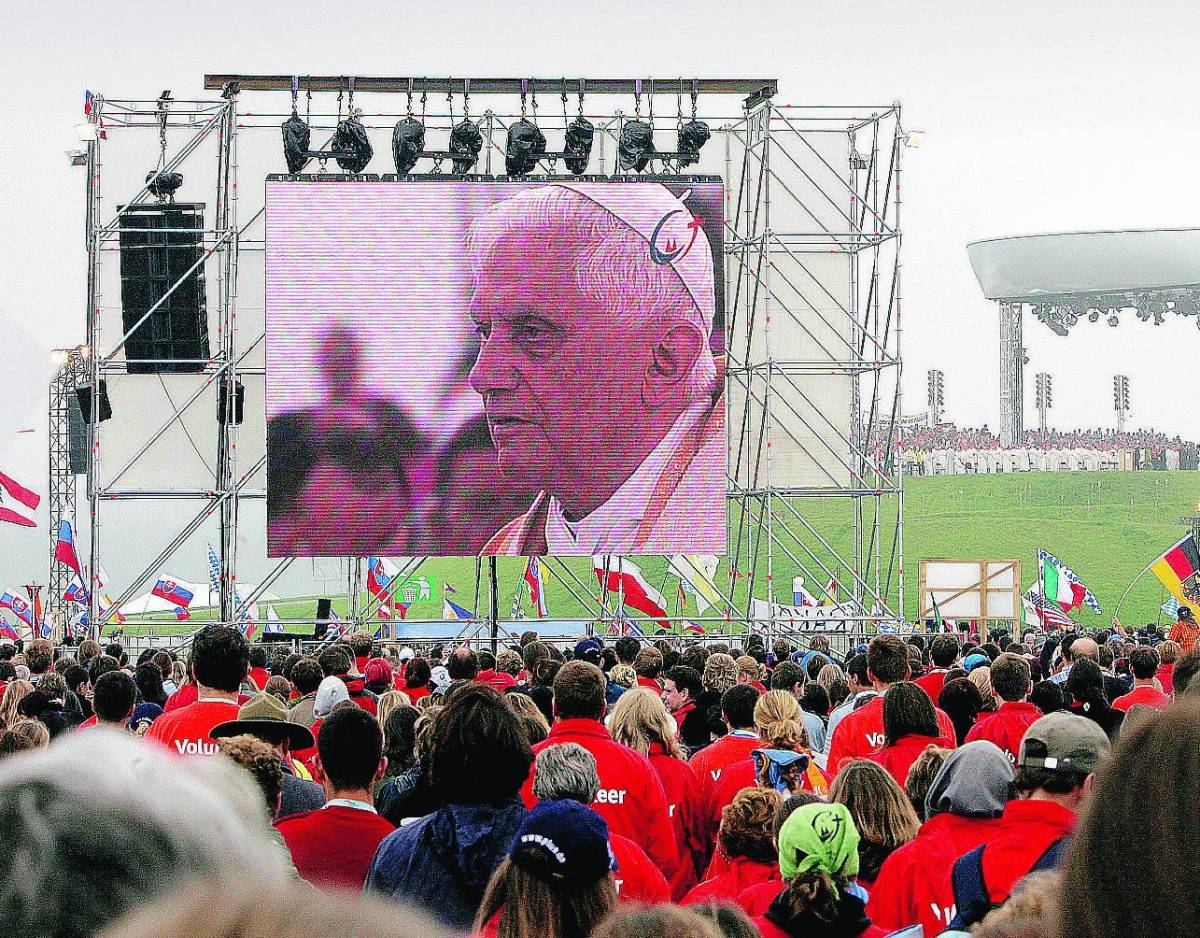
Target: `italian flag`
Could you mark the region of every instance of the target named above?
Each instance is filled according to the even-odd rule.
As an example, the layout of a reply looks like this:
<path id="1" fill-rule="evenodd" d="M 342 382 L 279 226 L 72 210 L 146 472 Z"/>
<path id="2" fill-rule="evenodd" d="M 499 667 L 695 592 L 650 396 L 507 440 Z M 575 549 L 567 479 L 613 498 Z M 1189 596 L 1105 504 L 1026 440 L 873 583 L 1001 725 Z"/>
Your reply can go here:
<path id="1" fill-rule="evenodd" d="M 1060 561 L 1045 551 L 1039 551 L 1040 577 L 1043 595 L 1047 600 L 1056 601 L 1066 611 L 1081 607 L 1088 595 L 1088 590 L 1074 573 Z"/>

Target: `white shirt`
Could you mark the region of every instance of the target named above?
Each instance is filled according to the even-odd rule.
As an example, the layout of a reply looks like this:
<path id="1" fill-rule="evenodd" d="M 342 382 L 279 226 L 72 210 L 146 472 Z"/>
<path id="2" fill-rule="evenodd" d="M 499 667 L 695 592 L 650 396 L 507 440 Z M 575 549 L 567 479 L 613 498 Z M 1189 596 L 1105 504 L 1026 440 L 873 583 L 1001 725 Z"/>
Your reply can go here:
<path id="1" fill-rule="evenodd" d="M 548 507 L 545 534 L 548 554 L 617 554 L 634 553 L 636 546 L 634 539 L 643 520 L 651 497 L 660 477 L 683 438 L 709 408 L 709 401 L 702 399 L 689 406 L 679 417 L 659 443 L 609 499 L 578 522 L 568 521 L 557 498 L 551 496 Z"/>

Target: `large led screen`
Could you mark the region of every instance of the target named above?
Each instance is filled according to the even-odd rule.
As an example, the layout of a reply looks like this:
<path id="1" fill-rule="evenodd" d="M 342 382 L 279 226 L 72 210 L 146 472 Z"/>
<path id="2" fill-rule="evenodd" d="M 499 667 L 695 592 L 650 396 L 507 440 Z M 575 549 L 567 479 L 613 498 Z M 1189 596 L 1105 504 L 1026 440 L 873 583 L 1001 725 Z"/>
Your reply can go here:
<path id="1" fill-rule="evenodd" d="M 268 548 L 270 556 L 385 555 L 557 555 L 723 553 L 725 545 L 726 455 L 723 298 L 721 289 L 722 187 L 718 181 L 344 181 L 268 180 L 266 203 L 266 349 Z"/>

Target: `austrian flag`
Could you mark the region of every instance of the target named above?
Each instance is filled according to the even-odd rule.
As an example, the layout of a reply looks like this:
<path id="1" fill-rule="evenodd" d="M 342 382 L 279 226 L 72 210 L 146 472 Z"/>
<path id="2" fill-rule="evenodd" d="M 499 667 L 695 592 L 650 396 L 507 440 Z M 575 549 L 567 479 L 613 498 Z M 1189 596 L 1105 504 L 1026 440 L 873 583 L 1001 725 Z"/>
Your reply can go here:
<path id="1" fill-rule="evenodd" d="M 7 522 L 27 527 L 36 527 L 36 523 L 31 514 L 40 504 L 40 495 L 26 488 L 4 473 L 0 471 L 0 521 Z"/>
<path id="2" fill-rule="evenodd" d="M 159 597 L 176 606 L 186 609 L 190 604 L 193 598 L 193 593 L 179 584 L 175 579 L 167 578 L 160 578 L 152 591 L 152 595 Z"/>

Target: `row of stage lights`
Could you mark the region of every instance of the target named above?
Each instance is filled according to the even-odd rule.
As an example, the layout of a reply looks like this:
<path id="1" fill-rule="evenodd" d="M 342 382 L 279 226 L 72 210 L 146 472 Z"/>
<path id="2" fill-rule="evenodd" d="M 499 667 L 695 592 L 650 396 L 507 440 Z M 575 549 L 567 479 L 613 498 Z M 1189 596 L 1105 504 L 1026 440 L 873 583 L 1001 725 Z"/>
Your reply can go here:
<path id="1" fill-rule="evenodd" d="M 1055 302 L 1030 303 L 1034 316 L 1057 334 L 1063 336 L 1082 319 L 1095 323 L 1103 317 L 1109 326 L 1116 327 L 1120 322 L 1120 311 L 1130 308 L 1141 322 L 1151 321 L 1156 325 L 1162 325 L 1167 314 L 1196 317 L 1196 325 L 1200 329 L 1200 291 L 1190 290 L 1173 294 L 1158 293 L 1130 295 L 1110 295 L 1086 299 L 1074 299 Z"/>
<path id="2" fill-rule="evenodd" d="M 566 92 L 560 94 L 565 128 L 562 151 L 547 151 L 547 139 L 537 123 L 537 97 L 532 96 L 533 121 L 527 116 L 528 84 L 522 83 L 521 118 L 506 129 L 505 168 L 509 176 L 531 175 L 544 160 L 553 172 L 560 159 L 572 175 L 585 174 L 593 146 L 595 127 L 583 114 L 584 92 L 578 93 L 578 114 L 568 121 Z M 484 143 L 481 123 L 470 118 L 468 82 L 463 117 L 451 127 L 447 150 L 426 150 L 424 115 L 426 95 L 422 93 L 422 119 L 414 115 L 412 90 L 408 94 L 407 115 L 393 127 L 392 154 L 397 174 L 410 175 L 421 159 L 433 160 L 432 174 L 440 174 L 443 162 L 450 162 L 456 175 L 466 175 L 476 166 Z M 309 160 L 317 159 L 323 168 L 331 158 L 348 174 L 362 174 L 375 154 L 358 111 L 353 107 L 353 80 L 349 81 L 348 116 L 338 121 L 329 151 L 311 151 L 311 127 L 298 111 L 299 81 L 292 79 L 292 114 L 282 126 L 284 156 L 290 173 L 298 174 Z M 656 150 L 652 112 L 649 123 L 641 118 L 641 93 L 635 94 L 635 117 L 622 123 L 618 141 L 618 165 L 625 171 L 643 172 L 653 160 L 671 162 L 680 169 L 698 162 L 700 150 L 711 137 L 709 125 L 696 117 L 696 93 L 692 91 L 690 120 L 679 111 L 675 151 Z M 341 95 L 339 91 L 338 109 L 341 113 Z"/>

